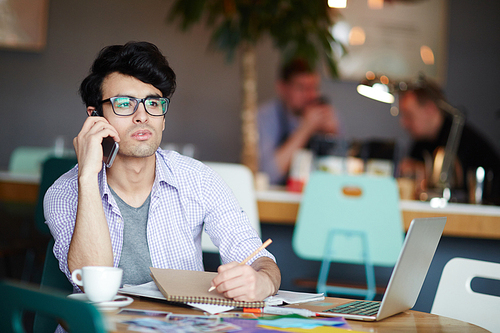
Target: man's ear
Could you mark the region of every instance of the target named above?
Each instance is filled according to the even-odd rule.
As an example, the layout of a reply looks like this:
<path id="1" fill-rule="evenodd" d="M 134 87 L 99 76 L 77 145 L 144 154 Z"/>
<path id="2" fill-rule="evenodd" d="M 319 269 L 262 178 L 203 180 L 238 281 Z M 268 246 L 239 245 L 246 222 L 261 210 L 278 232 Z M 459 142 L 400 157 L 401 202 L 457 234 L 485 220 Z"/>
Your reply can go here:
<path id="1" fill-rule="evenodd" d="M 98 113 L 95 107 L 91 106 L 90 106 L 88 107 L 87 108 L 87 112 L 88 116 L 93 116 L 98 115 Z"/>

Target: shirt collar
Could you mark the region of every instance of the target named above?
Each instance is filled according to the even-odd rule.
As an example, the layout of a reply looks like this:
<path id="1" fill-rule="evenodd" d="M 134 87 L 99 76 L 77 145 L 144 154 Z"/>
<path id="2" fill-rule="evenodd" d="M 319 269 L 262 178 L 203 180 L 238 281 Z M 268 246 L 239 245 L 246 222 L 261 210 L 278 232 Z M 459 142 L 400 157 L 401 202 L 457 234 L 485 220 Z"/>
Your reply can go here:
<path id="1" fill-rule="evenodd" d="M 156 160 L 155 175 L 155 180 L 153 186 L 153 193 L 157 190 L 158 186 L 165 185 L 167 184 L 176 188 L 178 183 L 173 172 L 174 168 L 175 161 L 169 158 L 170 156 L 161 149 L 159 147 L 155 153 Z M 107 183 L 107 169 L 103 163 L 103 168 L 101 172 L 98 177 L 98 181 L 101 195 L 102 198 L 107 195 L 108 199 L 112 196 Z"/>
<path id="2" fill-rule="evenodd" d="M 160 185 L 168 184 L 176 188 L 178 187 L 178 183 L 173 171 L 175 170 L 174 166 L 175 162 L 172 158 L 169 158 L 173 155 L 169 152 L 166 152 L 159 148 L 158 148 L 156 152 L 156 169 L 155 182 L 154 187 Z"/>

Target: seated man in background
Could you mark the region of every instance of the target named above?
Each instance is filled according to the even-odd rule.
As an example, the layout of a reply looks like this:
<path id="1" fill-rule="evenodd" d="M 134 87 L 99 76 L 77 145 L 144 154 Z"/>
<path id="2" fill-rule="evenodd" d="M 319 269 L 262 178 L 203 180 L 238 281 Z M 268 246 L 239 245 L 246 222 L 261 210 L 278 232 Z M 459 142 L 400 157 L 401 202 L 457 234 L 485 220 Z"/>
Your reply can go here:
<path id="1" fill-rule="evenodd" d="M 272 255 L 267 251 L 262 251 L 247 265 L 237 265 L 262 244 L 260 239 L 229 188 L 215 172 L 200 162 L 172 151 L 165 151 L 159 148 L 165 126 L 165 116 L 176 85 L 175 74 L 157 47 L 145 41 L 105 47 L 99 54 L 88 75 L 81 84 L 80 92 L 89 116 L 84 123 L 80 132 L 73 142 L 79 164 L 58 179 L 47 192 L 44 203 L 45 218 L 55 240 L 54 253 L 61 269 L 71 281 L 71 272 L 84 266 L 111 266 L 124 268 L 122 284 L 139 284 L 151 281 L 149 267 L 203 271 L 201 241 L 202 227 L 219 248 L 223 263 L 213 281 L 217 291 L 232 299 L 249 301 L 260 300 L 277 292 L 280 284 L 280 272 Z M 110 135 L 121 147 L 111 168 L 106 168 L 103 163 L 102 140 Z"/>
<path id="2" fill-rule="evenodd" d="M 424 178 L 429 179 L 429 163 L 433 163 L 437 149 L 444 149 L 447 143 L 452 123 L 451 115 L 440 109 L 438 105 L 440 100 L 446 101 L 444 94 L 437 84 L 428 80 L 420 85 L 411 86 L 408 90 L 400 92 L 399 102 L 400 108 L 400 124 L 407 130 L 414 141 L 410 151 L 409 158 L 404 159 L 400 165 L 400 172 L 402 176 L 409 176 L 417 174 L 426 174 Z M 474 129 L 466 123 L 463 129 L 456 156 L 454 171 L 454 183 L 452 189 L 464 191 L 466 199 L 469 188 L 467 174 L 471 172 L 475 175 L 477 167 L 483 167 L 486 173 L 486 186 L 484 190 L 484 200 L 496 200 L 500 193 L 499 183 L 500 177 L 500 158 L 497 152 L 487 140 Z"/>
<path id="3" fill-rule="evenodd" d="M 271 184 L 285 184 L 294 154 L 300 149 L 307 147 L 312 137 L 316 134 L 338 134 L 338 121 L 335 111 L 320 95 L 320 76 L 309 65 L 305 60 L 297 59 L 285 65 L 281 70 L 280 76 L 276 84 L 278 98 L 260 106 L 258 118 L 259 138 L 260 170 L 268 175 Z"/>

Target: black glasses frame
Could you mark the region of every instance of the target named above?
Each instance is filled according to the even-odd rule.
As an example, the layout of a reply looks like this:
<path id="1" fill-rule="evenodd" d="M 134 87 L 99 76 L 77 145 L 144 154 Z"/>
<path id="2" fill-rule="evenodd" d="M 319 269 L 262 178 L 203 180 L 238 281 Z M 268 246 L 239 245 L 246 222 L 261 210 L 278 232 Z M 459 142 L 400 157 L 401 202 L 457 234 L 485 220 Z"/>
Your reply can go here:
<path id="1" fill-rule="evenodd" d="M 127 96 L 116 96 L 101 101 L 100 104 L 101 105 L 105 103 L 110 102 L 113 111 L 116 115 L 121 116 L 129 116 L 134 114 L 137 110 L 140 103 L 144 105 L 145 110 L 149 115 L 154 116 L 163 116 L 168 112 L 169 102 L 170 104 L 170 99 L 166 97 L 154 97 L 138 98 Z M 127 98 L 131 99 L 136 100 L 137 104 L 135 105 L 134 110 L 130 113 L 125 115 L 123 114 L 119 114 L 115 111 L 114 106 L 114 100 L 118 98 Z M 166 101 L 166 105 L 165 110 L 161 115 L 155 114 L 153 114 L 149 112 L 146 106 L 145 101 L 151 99 L 157 99 Z"/>

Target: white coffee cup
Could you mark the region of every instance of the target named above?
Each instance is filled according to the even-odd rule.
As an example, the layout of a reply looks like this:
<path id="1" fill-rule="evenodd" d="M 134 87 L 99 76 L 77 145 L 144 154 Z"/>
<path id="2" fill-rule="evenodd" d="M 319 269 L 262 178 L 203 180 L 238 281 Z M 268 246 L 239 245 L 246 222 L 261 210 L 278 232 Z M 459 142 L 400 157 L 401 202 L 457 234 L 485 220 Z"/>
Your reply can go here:
<path id="1" fill-rule="evenodd" d="M 90 301 L 95 302 L 101 302 L 112 301 L 117 293 L 121 283 L 123 270 L 120 268 L 101 266 L 86 266 L 81 269 L 74 270 L 72 274 L 72 279 L 74 283 L 84 288 L 84 291 Z M 77 278 L 80 274 L 81 279 Z"/>

